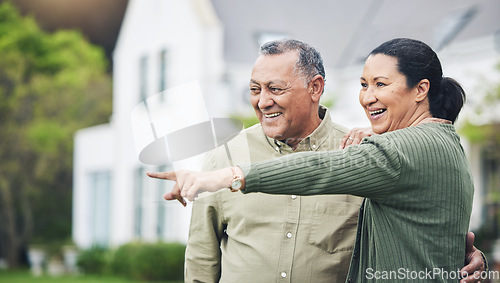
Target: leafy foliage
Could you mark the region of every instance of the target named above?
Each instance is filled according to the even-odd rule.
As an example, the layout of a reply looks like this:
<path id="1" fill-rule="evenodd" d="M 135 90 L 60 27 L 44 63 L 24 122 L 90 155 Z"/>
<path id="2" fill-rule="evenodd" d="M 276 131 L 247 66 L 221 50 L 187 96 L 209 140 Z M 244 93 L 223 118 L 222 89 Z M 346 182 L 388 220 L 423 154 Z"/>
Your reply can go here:
<path id="1" fill-rule="evenodd" d="M 81 253 L 78 259 L 78 265 L 84 272 L 92 274 L 102 274 L 107 272 L 116 275 L 131 279 L 147 281 L 170 280 L 182 280 L 184 275 L 184 261 L 185 245 L 178 243 L 165 243 L 161 242 L 155 243 L 146 243 L 136 242 L 126 244 L 113 251 L 108 251 L 95 247 L 89 249 Z"/>
<path id="2" fill-rule="evenodd" d="M 488 87 L 483 98 L 472 105 L 472 113 L 475 119 L 467 118 L 464 123 L 460 131 L 468 140 L 474 143 L 482 144 L 489 151 L 488 156 L 500 160 L 500 121 L 498 117 L 498 111 L 500 111 L 500 78 L 498 81 L 491 83 L 485 83 Z M 500 62 L 497 66 L 498 74 L 500 74 Z"/>
<path id="3" fill-rule="evenodd" d="M 79 255 L 77 261 L 77 265 L 82 272 L 90 274 L 96 274 L 100 275 L 105 274 L 108 270 L 110 259 L 110 255 L 108 250 L 104 248 L 98 246 L 94 246 L 89 249 L 81 251 Z"/>
<path id="4" fill-rule="evenodd" d="M 34 237 L 40 241 L 62 241 L 70 236 L 71 226 L 71 210 L 72 162 L 73 136 L 76 130 L 107 121 L 111 113 L 111 78 L 106 72 L 107 63 L 102 49 L 92 45 L 77 31 L 60 31 L 50 34 L 41 30 L 33 19 L 28 17 L 21 17 L 12 4 L 5 2 L 0 5 L 0 75 L 0 183 L 0 246 L 6 247 L 6 255 L 10 266 L 16 266 L 19 262 L 18 252 Z"/>
<path id="5" fill-rule="evenodd" d="M 500 168 L 500 122 L 498 114 L 500 110 L 500 76 L 496 82 L 482 84 L 487 87 L 483 98 L 475 102 L 472 106 L 472 114 L 467 117 L 459 132 L 466 137 L 471 143 L 481 145 L 481 158 L 482 182 L 485 187 L 484 210 L 487 211 L 484 223 L 476 233 L 476 241 L 475 245 L 487 253 L 493 248 L 494 242 L 500 235 L 500 171 L 497 169 Z M 500 64 L 496 66 L 500 75 Z"/>
<path id="6" fill-rule="evenodd" d="M 487 137 L 494 137 L 494 142 L 500 144 L 500 140 L 495 134 L 499 132 L 488 126 L 497 127 L 500 122 L 497 115 L 500 110 L 500 76 L 497 81 L 491 82 L 485 82 L 481 84 L 486 87 L 484 96 L 480 99 L 471 103 L 472 113 L 467 117 L 463 127 L 460 129 L 462 134 L 464 134 L 470 141 L 480 143 L 487 141 Z M 500 64 L 500 63 L 496 66 L 497 74 L 500 75 Z"/>

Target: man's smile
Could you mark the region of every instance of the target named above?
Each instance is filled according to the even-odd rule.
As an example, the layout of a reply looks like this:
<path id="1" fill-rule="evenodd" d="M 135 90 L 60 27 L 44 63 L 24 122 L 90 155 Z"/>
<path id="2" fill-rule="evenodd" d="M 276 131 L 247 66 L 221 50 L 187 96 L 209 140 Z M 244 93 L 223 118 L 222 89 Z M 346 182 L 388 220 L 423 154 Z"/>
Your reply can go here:
<path id="1" fill-rule="evenodd" d="M 280 116 L 282 113 L 280 112 L 274 112 L 276 113 L 271 113 L 267 114 L 263 113 L 264 117 L 267 118 L 272 118 Z"/>

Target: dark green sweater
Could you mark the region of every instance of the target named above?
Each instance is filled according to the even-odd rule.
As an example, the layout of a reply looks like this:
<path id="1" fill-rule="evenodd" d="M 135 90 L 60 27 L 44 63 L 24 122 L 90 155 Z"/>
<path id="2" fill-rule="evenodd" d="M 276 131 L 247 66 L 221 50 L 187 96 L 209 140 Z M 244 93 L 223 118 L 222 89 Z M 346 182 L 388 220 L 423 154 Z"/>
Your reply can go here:
<path id="1" fill-rule="evenodd" d="M 473 184 L 467 160 L 453 125 L 438 123 L 427 123 L 420 125 L 366 138 L 361 145 L 349 147 L 343 151 L 299 153 L 273 160 L 241 166 L 245 173 L 246 183 L 245 193 L 254 192 L 307 195 L 320 194 L 351 194 L 367 198 L 361 208 L 358 225 L 357 238 L 348 277 L 354 282 L 365 282 L 379 279 L 384 282 L 397 282 L 407 279 L 423 282 L 436 281 L 457 281 L 458 271 L 464 264 L 465 252 L 465 237 L 468 229 L 473 197 Z"/>

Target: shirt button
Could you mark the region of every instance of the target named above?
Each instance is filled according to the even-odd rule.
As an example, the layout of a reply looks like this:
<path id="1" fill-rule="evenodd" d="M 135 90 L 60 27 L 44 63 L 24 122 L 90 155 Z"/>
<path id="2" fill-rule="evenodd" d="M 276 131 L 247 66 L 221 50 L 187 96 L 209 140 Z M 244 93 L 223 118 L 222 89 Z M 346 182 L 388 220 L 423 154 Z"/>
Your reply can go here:
<path id="1" fill-rule="evenodd" d="M 291 197 L 294 201 L 297 197 L 296 195 L 291 195 Z"/>
<path id="2" fill-rule="evenodd" d="M 286 235 L 287 238 L 291 238 L 292 237 L 292 233 L 288 232 Z"/>
<path id="3" fill-rule="evenodd" d="M 274 148 L 276 149 L 274 150 L 279 151 L 279 147 L 278 146 Z"/>
<path id="4" fill-rule="evenodd" d="M 352 282 L 352 278 L 349 278 L 347 282 L 350 282 L 348 283 Z"/>
<path id="5" fill-rule="evenodd" d="M 287 275 L 286 272 L 281 272 L 281 276 L 282 278 L 286 278 Z"/>
<path id="6" fill-rule="evenodd" d="M 314 144 L 312 146 L 313 149 L 316 149 L 317 146 Z"/>

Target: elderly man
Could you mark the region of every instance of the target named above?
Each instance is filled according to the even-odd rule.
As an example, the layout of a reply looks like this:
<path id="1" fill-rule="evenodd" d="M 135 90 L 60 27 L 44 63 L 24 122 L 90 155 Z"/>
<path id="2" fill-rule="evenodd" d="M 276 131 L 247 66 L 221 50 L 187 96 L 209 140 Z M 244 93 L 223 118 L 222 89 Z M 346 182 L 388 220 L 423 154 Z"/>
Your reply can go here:
<path id="1" fill-rule="evenodd" d="M 355 239 L 358 212 L 362 198 L 348 195 L 330 195 L 308 196 L 230 193 L 227 189 L 201 198 L 194 202 L 186 254 L 185 282 L 344 282 L 346 277 Z M 236 164 L 256 162 L 298 152 L 335 150 L 362 138 L 360 132 L 353 131 L 343 139 L 348 130 L 332 122 L 327 109 L 318 103 L 324 90 L 325 74 L 322 59 L 318 51 L 306 44 L 295 40 L 271 41 L 261 47 L 261 53 L 254 65 L 250 81 L 251 101 L 260 123 L 247 129 L 228 143 L 229 155 L 225 148 L 218 148 L 207 154 L 203 170 L 214 170 Z M 169 200 L 178 197 L 175 192 L 164 195 Z"/>
<path id="2" fill-rule="evenodd" d="M 247 195 L 225 191 L 202 198 L 194 202 L 186 254 L 186 280 L 204 282 L 341 282 L 345 280 L 355 238 L 358 212 L 362 199 L 354 196 L 282 196 L 262 194 Z M 287 40 L 268 43 L 261 47 L 261 53 L 254 65 L 250 82 L 251 102 L 261 123 L 246 130 L 228 144 L 232 160 L 235 164 L 259 161 L 297 152 L 313 150 L 317 151 L 338 149 L 346 129 L 332 122 L 327 109 L 318 104 L 323 91 L 325 74 L 321 56 L 315 49 L 299 41 Z M 230 166 L 230 160 L 222 147 L 208 154 L 204 169 L 212 170 Z"/>

